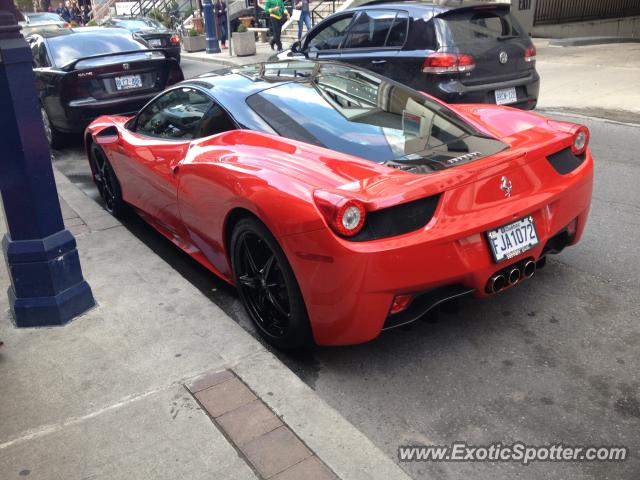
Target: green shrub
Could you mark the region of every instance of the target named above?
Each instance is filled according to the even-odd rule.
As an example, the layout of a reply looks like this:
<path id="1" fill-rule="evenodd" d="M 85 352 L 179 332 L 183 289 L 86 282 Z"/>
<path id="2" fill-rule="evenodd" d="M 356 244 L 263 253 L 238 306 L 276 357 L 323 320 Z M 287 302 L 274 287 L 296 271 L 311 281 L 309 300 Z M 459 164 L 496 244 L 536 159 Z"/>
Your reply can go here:
<path id="1" fill-rule="evenodd" d="M 188 36 L 191 37 L 195 37 L 199 35 L 198 31 L 194 28 L 190 28 L 188 31 Z"/>
<path id="2" fill-rule="evenodd" d="M 243 24 L 242 23 L 238 26 L 237 31 L 238 33 L 242 33 L 247 32 L 247 27 Z"/>
<path id="3" fill-rule="evenodd" d="M 88 22 L 87 22 L 86 26 L 96 26 L 98 25 L 96 20 L 93 19 Z"/>

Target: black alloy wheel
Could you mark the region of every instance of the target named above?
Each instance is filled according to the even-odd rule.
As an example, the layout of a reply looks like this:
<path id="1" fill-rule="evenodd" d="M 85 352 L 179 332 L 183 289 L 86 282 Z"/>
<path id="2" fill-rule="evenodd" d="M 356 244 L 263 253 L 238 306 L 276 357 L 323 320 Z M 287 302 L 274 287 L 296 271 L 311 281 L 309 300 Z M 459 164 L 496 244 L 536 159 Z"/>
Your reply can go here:
<path id="1" fill-rule="evenodd" d="M 119 217 L 124 213 L 126 206 L 125 202 L 123 201 L 119 182 L 111 166 L 103 149 L 98 145 L 93 143 L 90 148 L 90 156 L 91 168 L 94 182 L 103 201 L 106 210 L 114 216 Z"/>
<path id="2" fill-rule="evenodd" d="M 233 230 L 231 242 L 231 253 L 234 279 L 244 306 L 259 332 L 268 343 L 279 348 L 287 349 L 304 347 L 313 342 L 305 306 L 298 284 L 284 253 L 273 236 L 263 224 L 254 218 L 246 218 L 239 221 Z"/>

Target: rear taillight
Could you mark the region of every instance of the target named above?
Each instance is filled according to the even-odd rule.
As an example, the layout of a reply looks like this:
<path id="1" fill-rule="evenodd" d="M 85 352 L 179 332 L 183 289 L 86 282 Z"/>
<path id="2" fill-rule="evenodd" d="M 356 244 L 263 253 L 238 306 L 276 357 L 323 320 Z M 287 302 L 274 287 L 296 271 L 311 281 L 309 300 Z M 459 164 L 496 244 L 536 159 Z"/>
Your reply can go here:
<path id="1" fill-rule="evenodd" d="M 444 53 L 436 52 L 426 57 L 422 66 L 422 71 L 425 73 L 433 73 L 437 74 L 450 73 L 456 73 L 469 72 L 475 68 L 475 61 L 473 56 L 465 54 Z"/>
<path id="2" fill-rule="evenodd" d="M 530 45 L 525 51 L 524 56 L 524 60 L 527 62 L 534 62 L 536 59 L 536 49 L 534 45 Z"/>
<path id="3" fill-rule="evenodd" d="M 180 42 L 180 38 L 179 36 L 174 34 L 170 38 L 170 42 L 175 45 L 179 44 Z"/>
<path id="4" fill-rule="evenodd" d="M 582 155 L 585 151 L 588 145 L 589 139 L 589 131 L 587 127 L 580 125 L 575 131 L 571 147 L 572 153 L 577 156 Z"/>
<path id="5" fill-rule="evenodd" d="M 314 199 L 318 208 L 333 231 L 338 234 L 345 237 L 352 237 L 361 231 L 365 223 L 366 215 L 364 204 L 358 200 L 346 198 L 339 195 L 317 189 L 314 193 Z"/>

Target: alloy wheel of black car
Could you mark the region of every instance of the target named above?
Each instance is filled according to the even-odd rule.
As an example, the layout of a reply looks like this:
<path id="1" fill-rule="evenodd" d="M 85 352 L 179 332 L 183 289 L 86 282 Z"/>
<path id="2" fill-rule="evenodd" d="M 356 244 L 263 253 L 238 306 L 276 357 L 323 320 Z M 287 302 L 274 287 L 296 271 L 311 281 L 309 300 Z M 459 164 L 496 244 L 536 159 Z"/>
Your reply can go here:
<path id="1" fill-rule="evenodd" d="M 312 340 L 305 306 L 296 279 L 286 258 L 274 237 L 263 224 L 253 218 L 247 218 L 238 222 L 232 234 L 231 251 L 234 279 L 247 312 L 263 337 L 271 344 L 279 348 L 297 348 L 307 345 Z"/>
<path id="2" fill-rule="evenodd" d="M 61 135 L 51 124 L 50 120 L 46 111 L 43 106 L 41 108 L 41 115 L 43 123 L 45 133 L 46 137 L 48 143 L 51 148 L 59 148 L 61 141 Z"/>
<path id="3" fill-rule="evenodd" d="M 92 143 L 90 151 L 90 159 L 94 182 L 104 203 L 105 208 L 108 212 L 117 217 L 122 214 L 125 208 L 125 204 L 122 198 L 120 186 L 117 178 L 104 152 L 100 146 Z"/>

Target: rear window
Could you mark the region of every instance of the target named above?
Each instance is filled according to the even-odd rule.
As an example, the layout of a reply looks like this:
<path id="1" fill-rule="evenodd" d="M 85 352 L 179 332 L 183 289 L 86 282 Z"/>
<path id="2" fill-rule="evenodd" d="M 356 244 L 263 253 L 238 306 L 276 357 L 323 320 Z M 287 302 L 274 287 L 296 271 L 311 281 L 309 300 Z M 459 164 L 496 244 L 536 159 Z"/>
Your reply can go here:
<path id="1" fill-rule="evenodd" d="M 114 23 L 119 26 L 131 30 L 156 29 L 164 29 L 164 26 L 154 20 L 150 19 L 113 19 Z"/>
<path id="2" fill-rule="evenodd" d="M 444 26 L 447 36 L 451 36 L 454 43 L 471 43 L 481 41 L 489 41 L 514 37 L 518 37 L 522 35 L 522 29 L 515 19 L 507 9 L 480 9 L 466 10 L 452 11 L 439 16 L 436 20 Z"/>
<path id="3" fill-rule="evenodd" d="M 129 32 L 123 33 L 117 31 L 113 31 L 106 35 L 98 35 L 91 33 L 79 33 L 68 35 L 62 35 L 48 38 L 48 41 L 50 54 L 56 66 L 62 67 L 78 59 L 98 55 L 128 51 L 147 50 L 146 45 L 134 39 Z"/>
<path id="4" fill-rule="evenodd" d="M 319 73 L 305 80 L 283 84 L 255 94 L 247 99 L 247 103 L 274 130 L 280 135 L 382 163 L 386 162 L 421 159 L 439 153 L 456 152 L 457 155 L 474 151 L 472 145 L 474 136 L 480 136 L 477 131 L 449 109 L 408 88 L 391 83 L 367 72 L 333 64 L 325 64 L 319 69 Z"/>

